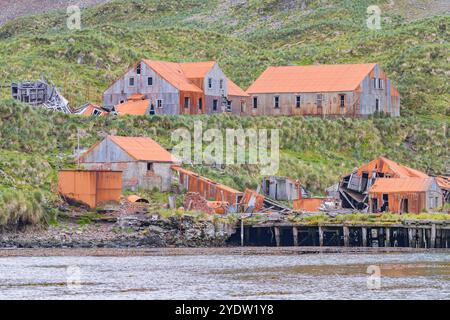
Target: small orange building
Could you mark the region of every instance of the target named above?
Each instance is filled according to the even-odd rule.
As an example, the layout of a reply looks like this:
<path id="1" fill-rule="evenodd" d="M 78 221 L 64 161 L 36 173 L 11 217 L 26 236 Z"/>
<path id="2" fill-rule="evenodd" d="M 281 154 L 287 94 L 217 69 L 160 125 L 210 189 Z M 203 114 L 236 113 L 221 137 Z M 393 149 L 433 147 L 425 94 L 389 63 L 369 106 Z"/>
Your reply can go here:
<path id="1" fill-rule="evenodd" d="M 435 179 L 431 177 L 425 178 L 409 177 L 411 178 L 378 178 L 369 190 L 369 205 L 371 212 L 376 213 L 380 212 L 407 213 L 419 213 L 423 211 L 432 211 L 443 205 L 443 195 Z"/>
<path id="2" fill-rule="evenodd" d="M 119 201 L 122 193 L 122 172 L 118 171 L 111 171 L 93 170 L 89 171 L 83 170 L 61 170 L 58 174 L 58 193 L 63 197 L 73 201 L 80 202 L 87 205 L 91 208 L 95 208 L 101 204 L 110 201 Z"/>

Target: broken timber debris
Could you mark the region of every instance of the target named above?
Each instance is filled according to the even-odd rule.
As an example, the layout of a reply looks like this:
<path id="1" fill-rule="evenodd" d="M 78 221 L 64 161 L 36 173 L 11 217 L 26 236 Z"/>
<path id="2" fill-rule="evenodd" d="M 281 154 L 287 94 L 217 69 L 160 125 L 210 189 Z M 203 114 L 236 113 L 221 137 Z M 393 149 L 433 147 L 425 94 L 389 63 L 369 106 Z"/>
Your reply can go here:
<path id="1" fill-rule="evenodd" d="M 68 100 L 61 95 L 55 85 L 42 77 L 42 79 L 38 81 L 26 81 L 14 83 L 11 84 L 11 93 L 13 98 L 19 101 L 50 110 L 66 113 L 67 114 L 72 113 L 71 107 L 69 105 Z"/>

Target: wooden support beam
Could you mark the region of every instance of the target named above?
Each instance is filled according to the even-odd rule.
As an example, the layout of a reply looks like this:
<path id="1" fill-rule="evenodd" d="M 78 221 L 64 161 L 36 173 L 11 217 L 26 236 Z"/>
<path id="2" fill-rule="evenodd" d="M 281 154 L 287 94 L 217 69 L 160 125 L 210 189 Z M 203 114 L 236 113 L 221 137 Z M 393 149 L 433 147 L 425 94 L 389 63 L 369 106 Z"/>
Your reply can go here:
<path id="1" fill-rule="evenodd" d="M 435 248 L 436 244 L 436 224 L 434 223 L 432 223 L 431 226 L 430 244 L 430 248 Z"/>
<path id="2" fill-rule="evenodd" d="M 363 227 L 362 228 L 362 245 L 363 247 L 367 247 L 367 228 Z"/>
<path id="3" fill-rule="evenodd" d="M 293 242 L 294 246 L 298 246 L 298 231 L 297 227 L 293 227 Z"/>
<path id="4" fill-rule="evenodd" d="M 344 244 L 345 247 L 349 247 L 350 243 L 349 242 L 349 228 L 347 226 L 343 226 L 344 243 Z"/>
<path id="5" fill-rule="evenodd" d="M 274 227 L 275 237 L 276 242 L 276 246 L 279 247 L 281 244 L 280 231 L 279 227 Z"/>
<path id="6" fill-rule="evenodd" d="M 385 230 L 385 247 L 389 247 L 391 246 L 390 241 L 390 228 L 386 227 Z"/>
<path id="7" fill-rule="evenodd" d="M 324 244 L 324 238 L 323 229 L 320 225 L 318 228 L 319 236 L 319 246 L 321 246 L 321 248 Z"/>
<path id="8" fill-rule="evenodd" d="M 408 243 L 409 247 L 413 248 L 415 246 L 413 234 L 413 230 L 414 231 L 416 230 L 412 228 L 408 228 Z"/>

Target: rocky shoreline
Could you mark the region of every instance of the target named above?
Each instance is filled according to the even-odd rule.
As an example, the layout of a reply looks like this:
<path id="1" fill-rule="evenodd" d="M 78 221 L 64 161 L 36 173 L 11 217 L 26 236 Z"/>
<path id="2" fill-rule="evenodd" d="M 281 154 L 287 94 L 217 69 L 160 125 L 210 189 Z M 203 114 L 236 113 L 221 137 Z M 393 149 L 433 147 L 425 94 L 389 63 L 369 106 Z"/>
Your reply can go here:
<path id="1" fill-rule="evenodd" d="M 218 247 L 225 246 L 227 240 L 234 232 L 233 227 L 222 223 L 214 223 L 210 221 L 195 221 L 194 217 L 186 216 L 181 217 L 173 216 L 168 218 L 156 217 L 151 217 L 145 214 L 137 214 L 135 215 L 126 215 L 117 217 L 114 222 L 108 221 L 91 223 L 86 225 L 81 225 L 75 222 L 66 222 L 43 229 L 29 229 L 21 231 L 0 232 L 0 248 L 133 248 L 196 247 Z"/>

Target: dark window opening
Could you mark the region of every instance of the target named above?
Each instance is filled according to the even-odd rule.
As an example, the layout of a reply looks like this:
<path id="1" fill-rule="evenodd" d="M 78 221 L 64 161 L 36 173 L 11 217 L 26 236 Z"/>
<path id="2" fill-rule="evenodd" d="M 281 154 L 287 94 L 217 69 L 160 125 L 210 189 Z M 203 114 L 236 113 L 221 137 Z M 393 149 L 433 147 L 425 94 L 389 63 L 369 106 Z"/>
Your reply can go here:
<path id="1" fill-rule="evenodd" d="M 130 77 L 129 80 L 129 86 L 134 86 L 135 82 L 135 81 L 134 77 Z"/>
<path id="2" fill-rule="evenodd" d="M 383 203 L 381 208 L 381 212 L 384 212 L 389 210 L 389 205 L 388 198 L 389 200 L 388 194 L 383 194 L 382 197 Z"/>
<path id="3" fill-rule="evenodd" d="M 347 97 L 343 94 L 341 95 L 340 96 L 340 107 L 344 108 L 345 106 L 345 97 Z"/>
<path id="4" fill-rule="evenodd" d="M 99 110 L 95 109 L 94 108 L 93 114 L 94 116 L 98 116 L 102 114 L 101 113 Z"/>
<path id="5" fill-rule="evenodd" d="M 151 115 L 155 115 L 156 111 L 155 113 L 155 108 L 153 104 L 152 103 L 150 109 L 149 114 Z"/>
<path id="6" fill-rule="evenodd" d="M 232 101 L 230 100 L 228 101 L 227 102 L 227 111 L 230 112 L 232 111 Z"/>
<path id="7" fill-rule="evenodd" d="M 208 78 L 208 86 L 211 90 L 212 86 L 212 78 Z"/>
<path id="8" fill-rule="evenodd" d="M 202 98 L 199 98 L 198 102 L 198 106 L 199 110 L 202 110 L 203 106 Z"/>
<path id="9" fill-rule="evenodd" d="M 321 107 L 320 108 L 322 107 L 323 99 L 323 95 L 321 94 L 317 94 L 317 98 L 316 96 L 317 102 L 317 107 Z"/>
<path id="10" fill-rule="evenodd" d="M 163 100 L 159 99 L 157 101 L 157 106 L 158 108 L 162 108 L 163 106 L 162 101 Z"/>
<path id="11" fill-rule="evenodd" d="M 279 96 L 275 96 L 274 99 L 274 108 L 278 109 L 279 107 L 280 109 L 280 98 Z"/>
<path id="12" fill-rule="evenodd" d="M 149 171 L 153 172 L 154 170 L 154 164 L 152 163 L 147 163 L 147 171 Z"/>
<path id="13" fill-rule="evenodd" d="M 300 108 L 301 106 L 301 96 L 296 96 L 296 108 Z"/>
<path id="14" fill-rule="evenodd" d="M 223 79 L 221 79 L 220 82 L 220 89 L 223 89 Z"/>
<path id="15" fill-rule="evenodd" d="M 254 109 L 258 108 L 258 99 L 259 98 L 255 97 L 253 99 L 253 107 Z"/>
<path id="16" fill-rule="evenodd" d="M 141 73 L 141 64 L 139 63 L 136 68 L 136 74 L 140 75 Z"/>
<path id="17" fill-rule="evenodd" d="M 147 82 L 148 86 L 152 86 L 153 84 L 153 78 L 152 77 L 148 77 L 147 80 Z"/>
<path id="18" fill-rule="evenodd" d="M 375 105 L 376 112 L 379 112 L 379 99 L 376 99 L 376 107 Z"/>
<path id="19" fill-rule="evenodd" d="M 185 97 L 184 100 L 184 108 L 189 108 L 190 106 L 190 99 L 189 97 Z"/>
<path id="20" fill-rule="evenodd" d="M 218 105 L 218 101 L 219 100 L 215 99 L 213 101 L 213 111 L 217 111 Z"/>

